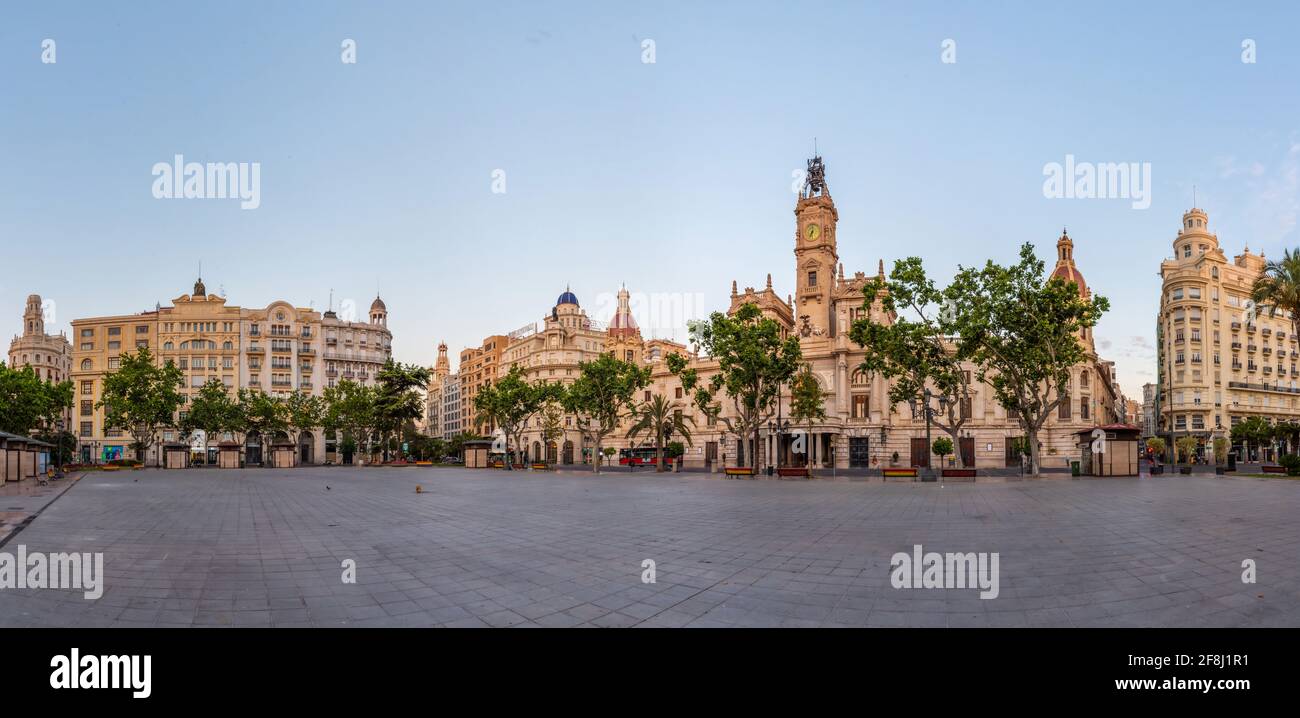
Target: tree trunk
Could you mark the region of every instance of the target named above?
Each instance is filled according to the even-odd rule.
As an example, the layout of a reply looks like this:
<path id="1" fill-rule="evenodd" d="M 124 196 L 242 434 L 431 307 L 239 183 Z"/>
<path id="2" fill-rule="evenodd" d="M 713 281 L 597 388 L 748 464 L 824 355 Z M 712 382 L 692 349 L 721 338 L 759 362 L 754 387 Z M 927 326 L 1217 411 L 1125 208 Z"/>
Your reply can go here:
<path id="1" fill-rule="evenodd" d="M 759 427 L 756 423 L 752 431 L 752 439 L 750 461 L 752 469 L 751 476 L 757 476 L 759 469 L 758 458 L 759 436 Z"/>
<path id="2" fill-rule="evenodd" d="M 601 451 L 601 441 L 599 435 L 594 438 L 593 463 L 593 473 L 600 474 L 600 463 L 602 454 Z"/>
<path id="3" fill-rule="evenodd" d="M 1029 444 L 1030 466 L 1029 476 L 1036 478 L 1039 477 L 1039 469 L 1040 451 L 1037 439 L 1037 429 L 1026 427 L 1026 439 Z"/>
<path id="4" fill-rule="evenodd" d="M 656 472 L 664 472 L 663 460 L 664 462 L 663 448 L 662 433 L 657 434 L 656 447 Z"/>

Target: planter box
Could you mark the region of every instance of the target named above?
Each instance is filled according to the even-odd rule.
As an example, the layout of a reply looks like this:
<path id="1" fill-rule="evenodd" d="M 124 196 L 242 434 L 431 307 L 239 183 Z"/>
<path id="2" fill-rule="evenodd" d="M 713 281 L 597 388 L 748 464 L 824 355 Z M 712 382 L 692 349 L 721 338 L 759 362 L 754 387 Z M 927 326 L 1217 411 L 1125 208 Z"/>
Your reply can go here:
<path id="1" fill-rule="evenodd" d="M 1183 475 L 1191 475 L 1191 466 L 1185 466 L 1183 467 L 1179 467 L 1179 473 Z"/>
<path id="2" fill-rule="evenodd" d="M 1260 467 L 1262 473 L 1277 474 L 1285 474 L 1286 472 L 1285 468 L 1279 465 L 1263 465 Z"/>
<path id="3" fill-rule="evenodd" d="M 1150 475 L 1162 475 L 1164 472 L 1164 466 L 1151 466 L 1150 469 Z"/>
<path id="4" fill-rule="evenodd" d="M 911 468 L 886 468 L 882 469 L 882 475 L 884 478 L 899 477 L 905 477 L 916 478 L 918 475 L 918 469 L 913 467 Z"/>

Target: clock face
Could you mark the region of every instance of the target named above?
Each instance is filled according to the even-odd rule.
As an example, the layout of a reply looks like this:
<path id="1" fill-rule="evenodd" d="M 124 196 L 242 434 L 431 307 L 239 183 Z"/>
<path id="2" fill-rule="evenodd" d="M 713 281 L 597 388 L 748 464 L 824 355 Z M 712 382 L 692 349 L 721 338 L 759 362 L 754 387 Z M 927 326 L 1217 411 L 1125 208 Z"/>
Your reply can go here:
<path id="1" fill-rule="evenodd" d="M 820 231 L 820 227 L 816 224 L 809 224 L 806 228 L 806 234 L 807 238 L 811 240 L 818 238 Z"/>

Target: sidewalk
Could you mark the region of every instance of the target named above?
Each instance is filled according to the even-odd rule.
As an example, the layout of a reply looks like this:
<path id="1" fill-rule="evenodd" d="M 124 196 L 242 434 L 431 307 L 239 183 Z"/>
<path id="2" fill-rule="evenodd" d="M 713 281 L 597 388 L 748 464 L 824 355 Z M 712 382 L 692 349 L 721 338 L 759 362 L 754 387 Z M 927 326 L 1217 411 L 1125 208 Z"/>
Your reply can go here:
<path id="1" fill-rule="evenodd" d="M 14 534 L 20 530 L 47 506 L 69 489 L 86 474 L 83 473 L 66 475 L 63 479 L 50 480 L 47 486 L 40 486 L 35 479 L 27 479 L 17 482 L 6 482 L 0 485 L 0 547 L 4 546 Z"/>

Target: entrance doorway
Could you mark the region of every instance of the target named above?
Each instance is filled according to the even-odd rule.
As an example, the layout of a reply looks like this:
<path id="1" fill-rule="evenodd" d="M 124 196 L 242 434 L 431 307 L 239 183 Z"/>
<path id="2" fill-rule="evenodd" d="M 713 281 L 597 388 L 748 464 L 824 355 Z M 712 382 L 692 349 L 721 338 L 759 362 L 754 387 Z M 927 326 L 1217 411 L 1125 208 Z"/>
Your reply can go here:
<path id="1" fill-rule="evenodd" d="M 973 437 L 962 437 L 960 440 L 960 450 L 962 458 L 962 463 L 963 467 L 970 468 L 975 466 L 975 446 Z"/>
<path id="2" fill-rule="evenodd" d="M 849 464 L 850 468 L 868 468 L 870 464 L 869 439 L 865 437 L 849 437 Z"/>
<path id="3" fill-rule="evenodd" d="M 705 446 L 705 466 L 706 470 L 711 471 L 718 458 L 718 442 L 714 441 L 708 441 Z"/>
<path id="4" fill-rule="evenodd" d="M 917 437 L 911 439 L 910 445 L 911 449 L 911 465 L 915 467 L 923 467 L 927 468 L 930 466 L 929 455 L 929 449 L 925 437 Z"/>
<path id="5" fill-rule="evenodd" d="M 303 431 L 299 437 L 299 441 L 300 465 L 314 464 L 314 436 L 309 432 Z"/>

